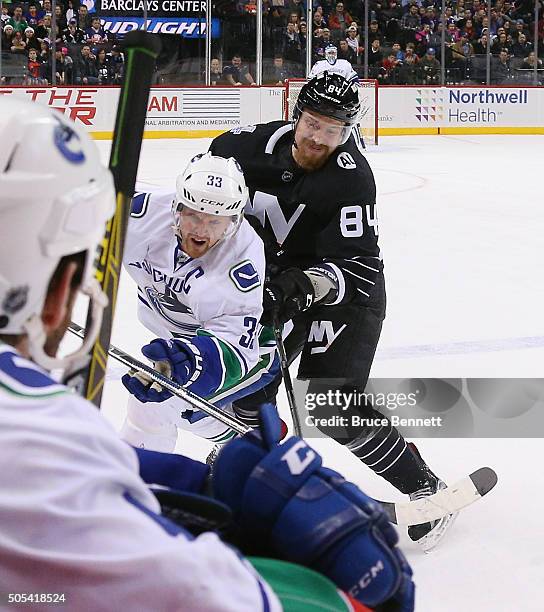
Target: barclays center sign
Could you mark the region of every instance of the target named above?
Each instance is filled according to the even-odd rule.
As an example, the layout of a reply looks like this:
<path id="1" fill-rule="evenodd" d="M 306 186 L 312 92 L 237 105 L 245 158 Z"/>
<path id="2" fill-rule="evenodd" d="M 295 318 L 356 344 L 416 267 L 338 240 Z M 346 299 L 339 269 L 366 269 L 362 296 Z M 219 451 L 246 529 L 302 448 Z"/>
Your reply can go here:
<path id="1" fill-rule="evenodd" d="M 185 38 L 203 38 L 206 34 L 206 0 L 83 0 L 90 12 L 95 12 L 100 15 L 102 26 L 107 31 L 122 37 L 129 31 L 146 28 L 150 33 L 179 35 Z M 221 33 L 220 19 L 213 17 L 212 22 L 211 38 L 218 38 Z M 143 14 L 145 5 L 147 9 L 147 21 L 144 21 Z"/>

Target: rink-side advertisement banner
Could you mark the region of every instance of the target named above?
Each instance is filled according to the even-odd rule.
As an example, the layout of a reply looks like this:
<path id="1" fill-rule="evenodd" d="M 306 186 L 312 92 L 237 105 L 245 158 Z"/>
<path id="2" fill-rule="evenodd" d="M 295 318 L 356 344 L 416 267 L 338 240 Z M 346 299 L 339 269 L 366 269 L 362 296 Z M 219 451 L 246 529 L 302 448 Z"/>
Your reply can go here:
<path id="1" fill-rule="evenodd" d="M 379 89 L 379 128 L 381 134 L 418 133 L 469 133 L 502 132 L 521 133 L 535 131 L 544 132 L 544 90 L 540 88 L 506 87 L 480 88 L 430 87 L 386 87 Z"/>
<path id="2" fill-rule="evenodd" d="M 293 385 L 303 438 L 331 436 L 337 439 L 353 439 L 365 428 L 370 428 L 387 435 L 390 431 L 390 425 L 396 426 L 404 436 L 410 438 L 544 438 L 544 379 L 442 379 L 434 378 L 412 379 L 370 379 L 364 391 L 349 392 L 344 380 L 333 381 L 329 379 L 315 388 L 309 381 L 294 380 Z"/>
<path id="3" fill-rule="evenodd" d="M 212 137 L 230 129 L 264 121 L 271 121 L 282 116 L 282 88 L 263 87 L 259 88 L 153 88 L 150 94 L 147 111 L 145 136 L 149 138 L 180 137 Z M 42 87 L 16 88 L 2 87 L 0 95 L 16 95 L 55 108 L 83 126 L 97 138 L 111 138 L 115 118 L 119 89 L 115 87 L 62 87 L 56 88 Z"/>
<path id="4" fill-rule="evenodd" d="M 205 38 L 206 24 L 206 0 L 146 0 L 148 15 L 146 29 L 153 33 L 176 34 L 186 38 Z M 101 22 L 105 30 L 123 37 L 128 32 L 138 29 L 143 29 L 144 23 L 143 14 L 144 0 L 84 0 L 90 13 L 97 13 L 101 18 Z M 212 18 L 212 38 L 219 38 L 221 34 L 221 26 L 219 18 Z"/>

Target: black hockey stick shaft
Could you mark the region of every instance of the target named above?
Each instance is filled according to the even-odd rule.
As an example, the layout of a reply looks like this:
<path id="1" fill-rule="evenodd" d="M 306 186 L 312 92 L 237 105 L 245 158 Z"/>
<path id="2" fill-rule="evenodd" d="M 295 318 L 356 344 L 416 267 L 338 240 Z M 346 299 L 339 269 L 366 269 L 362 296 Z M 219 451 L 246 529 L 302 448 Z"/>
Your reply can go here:
<path id="1" fill-rule="evenodd" d="M 288 400 L 295 435 L 301 437 L 302 430 L 292 383 L 287 356 L 282 334 L 282 326 L 276 317 L 273 322 L 273 329 L 280 362 L 280 368 L 285 387 L 286 393 Z"/>
<path id="2" fill-rule="evenodd" d="M 110 344 L 107 353 L 112 357 L 132 370 L 142 373 L 149 377 L 152 381 L 157 383 L 169 391 L 174 395 L 186 401 L 196 408 L 215 418 L 232 429 L 238 434 L 243 435 L 251 429 L 236 417 L 228 413 L 221 408 L 200 397 L 161 374 L 150 366 L 139 361 L 120 349 Z M 78 337 L 83 338 L 85 329 L 73 322 L 69 326 L 69 331 Z"/>
<path id="3" fill-rule="evenodd" d="M 82 390 L 85 396 L 99 408 L 105 380 L 108 351 L 113 323 L 127 226 L 131 201 L 134 191 L 143 135 L 148 100 L 155 63 L 161 47 L 160 40 L 157 36 L 140 31 L 133 31 L 126 36 L 123 42 L 125 61 L 125 72 L 118 105 L 110 157 L 109 167 L 113 175 L 116 193 L 116 207 L 114 216 L 108 223 L 97 262 L 97 278 L 110 301 L 104 312 L 100 332 L 92 348 L 90 362 L 83 374 Z"/>

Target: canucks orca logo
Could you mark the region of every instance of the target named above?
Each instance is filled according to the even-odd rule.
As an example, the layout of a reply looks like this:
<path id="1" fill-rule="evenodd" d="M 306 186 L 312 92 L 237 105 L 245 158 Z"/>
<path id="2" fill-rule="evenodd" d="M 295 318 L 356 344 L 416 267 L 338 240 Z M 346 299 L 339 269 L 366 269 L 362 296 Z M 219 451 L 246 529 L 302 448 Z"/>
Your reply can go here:
<path id="1" fill-rule="evenodd" d="M 54 144 L 63 156 L 71 163 L 76 164 L 81 164 L 86 160 L 85 155 L 81 147 L 79 135 L 68 125 L 64 124 L 60 119 L 56 118 L 58 123 L 54 130 Z"/>
<path id="2" fill-rule="evenodd" d="M 176 295 L 167 285 L 163 294 L 153 287 L 146 287 L 146 293 L 150 302 L 154 308 L 168 323 L 177 328 L 194 334 L 200 326 L 196 324 L 183 323 L 173 318 L 168 313 L 184 314 L 191 317 L 193 316 L 191 309 L 177 299 Z"/>

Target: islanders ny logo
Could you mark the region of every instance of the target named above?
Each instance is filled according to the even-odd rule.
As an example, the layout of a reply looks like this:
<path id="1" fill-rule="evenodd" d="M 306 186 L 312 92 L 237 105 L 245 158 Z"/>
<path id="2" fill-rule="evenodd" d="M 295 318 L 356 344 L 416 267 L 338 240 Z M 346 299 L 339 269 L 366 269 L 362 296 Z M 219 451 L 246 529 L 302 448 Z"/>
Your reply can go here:
<path id="1" fill-rule="evenodd" d="M 440 89 L 422 88 L 424 89 L 416 89 L 416 95 L 415 99 L 416 103 L 415 109 L 416 111 L 415 116 L 421 123 L 426 122 L 431 122 L 441 121 L 443 118 L 444 107 L 443 100 L 443 91 Z"/>

